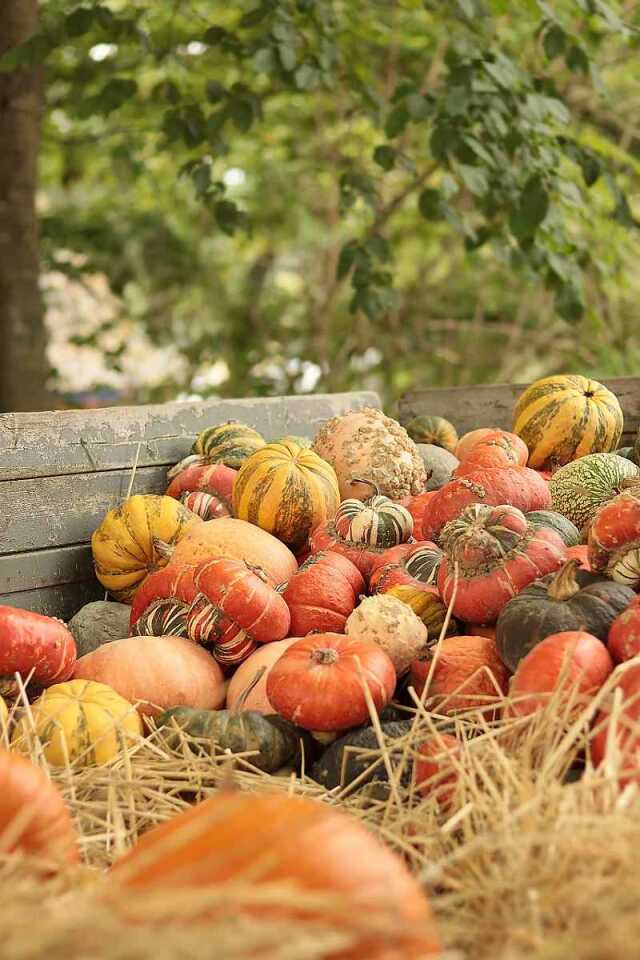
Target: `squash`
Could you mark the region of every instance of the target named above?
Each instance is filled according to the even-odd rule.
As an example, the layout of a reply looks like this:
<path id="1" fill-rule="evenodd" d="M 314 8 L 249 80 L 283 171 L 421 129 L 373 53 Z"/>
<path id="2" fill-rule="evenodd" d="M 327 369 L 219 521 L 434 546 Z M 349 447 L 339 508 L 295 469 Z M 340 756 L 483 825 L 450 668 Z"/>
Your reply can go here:
<path id="1" fill-rule="evenodd" d="M 0 835 L 3 839 L 0 848 L 3 853 L 18 851 L 50 862 L 59 866 L 77 863 L 80 859 L 78 839 L 68 808 L 60 792 L 43 771 L 29 760 L 13 752 L 0 748 Z"/>
<path id="2" fill-rule="evenodd" d="M 173 706 L 186 706 L 205 709 L 216 709 L 224 703 L 225 685 L 221 668 L 207 652 L 191 641 L 177 637 L 149 637 L 135 636 L 107 644 L 76 661 L 74 679 L 92 680 L 109 686 L 128 701 L 135 704 L 142 715 L 156 715 Z"/>
<path id="3" fill-rule="evenodd" d="M 588 535 L 589 561 L 593 570 L 602 572 L 615 581 L 637 589 L 640 585 L 640 481 L 604 505 L 597 511 L 590 525 Z"/>
<path id="4" fill-rule="evenodd" d="M 522 658 L 546 637 L 559 632 L 583 630 L 606 642 L 609 629 L 614 620 L 636 597 L 631 589 L 580 569 L 580 561 L 572 558 L 558 572 L 529 585 L 503 607 L 497 621 L 496 641 L 501 658 L 510 671 L 514 672 Z"/>
<path id="5" fill-rule="evenodd" d="M 640 478 L 640 468 L 631 462 L 611 453 L 598 453 L 585 456 L 560 468 L 554 474 L 549 482 L 549 487 L 553 504 L 553 509 L 568 518 L 581 530 L 587 527 L 600 507 L 623 491 L 629 479 Z"/>
<path id="6" fill-rule="evenodd" d="M 569 547 L 580 545 L 581 541 L 581 536 L 579 531 L 575 525 L 567 518 L 561 514 L 552 510 L 537 510 L 528 512 L 525 515 L 528 523 L 537 528 L 542 527 L 553 530 L 558 533 L 566 546 Z"/>
<path id="7" fill-rule="evenodd" d="M 468 432 L 461 437 L 454 451 L 455 455 L 460 461 L 464 460 L 479 441 L 490 434 L 495 433 L 498 428 L 494 427 L 486 427 L 484 428 L 478 428 Z"/>
<path id="8" fill-rule="evenodd" d="M 347 619 L 345 629 L 346 637 L 366 643 L 375 643 L 389 655 L 398 677 L 405 673 L 414 659 L 427 647 L 428 630 L 408 604 L 393 596 L 387 594 L 364 598 Z"/>
<path id="9" fill-rule="evenodd" d="M 513 418 L 513 431 L 525 441 L 530 453 L 529 466 L 539 469 L 553 469 L 590 454 L 605 453 L 615 450 L 622 432 L 623 415 L 618 401 L 614 394 L 598 382 L 578 375 L 556 375 L 536 381 L 521 394 L 516 403 Z"/>
<path id="10" fill-rule="evenodd" d="M 188 636 L 187 614 L 197 595 L 197 590 L 194 578 L 198 566 L 190 566 L 179 568 L 170 565 L 151 574 L 135 594 L 130 609 L 129 631 L 130 635 L 155 636 Z"/>
<path id="11" fill-rule="evenodd" d="M 226 705 L 229 710 L 243 709 L 267 715 L 276 713 L 267 696 L 266 687 L 268 674 L 271 668 L 289 647 L 301 637 L 297 636 L 259 646 L 250 656 L 239 665 L 231 677 L 226 691 Z"/>
<path id="12" fill-rule="evenodd" d="M 380 592 L 385 595 L 398 600 L 409 607 L 427 629 L 429 638 L 435 639 L 439 636 L 444 625 L 447 613 L 447 605 L 443 602 L 438 589 L 435 585 L 401 585 L 394 586 Z M 455 618 L 450 617 L 447 632 L 456 634 L 458 630 Z"/>
<path id="13" fill-rule="evenodd" d="M 515 507 L 525 513 L 535 510 L 546 509 L 551 506 L 551 497 L 548 483 L 527 467 L 478 468 L 465 477 L 453 480 L 443 488 L 435 493 L 425 506 L 420 534 L 422 538 L 438 542 L 445 524 L 459 516 L 466 506 L 477 503 L 493 506 L 508 505 Z"/>
<path id="14" fill-rule="evenodd" d="M 365 407 L 358 411 L 351 411 L 327 421 L 313 438 L 312 449 L 333 467 L 337 475 L 341 499 L 352 497 L 364 500 L 370 496 L 370 483 L 375 484 L 381 494 L 396 500 L 419 493 L 423 490 L 426 479 L 424 465 L 414 443 L 401 425 L 375 408 Z M 356 478 L 366 478 L 367 483 L 359 483 Z"/>
<path id="15" fill-rule="evenodd" d="M 596 718 L 593 737 L 589 746 L 589 752 L 594 765 L 610 767 L 607 771 L 608 779 L 616 778 L 621 789 L 630 783 L 638 784 L 640 780 L 640 666 L 630 666 L 620 673 L 608 699 L 603 705 Z"/>
<path id="16" fill-rule="evenodd" d="M 550 529 L 531 527 L 520 510 L 509 506 L 490 506 L 476 503 L 464 509 L 458 517 L 447 524 L 441 534 L 444 555 L 438 570 L 437 582 L 440 594 L 446 606 L 453 602 L 453 614 L 461 619 L 474 623 L 493 623 L 503 606 L 524 587 L 538 578 L 558 569 L 565 559 L 565 547 L 559 535 Z"/>
<path id="17" fill-rule="evenodd" d="M 220 500 L 219 498 L 204 492 L 195 491 L 183 493 L 180 498 L 180 502 L 188 509 L 197 516 L 206 521 L 232 515 L 232 511 L 227 504 Z"/>
<path id="18" fill-rule="evenodd" d="M 405 585 L 419 588 L 435 581 L 439 564 L 442 558 L 442 550 L 429 540 L 399 545 L 388 549 L 377 558 L 370 576 L 369 586 L 372 593 L 383 593 L 395 586 Z"/>
<path id="19" fill-rule="evenodd" d="M 437 446 L 430 444 L 418 443 L 417 448 L 424 464 L 427 477 L 425 488 L 427 492 L 439 489 L 449 482 L 460 464 L 459 460 L 451 453 Z"/>
<path id="20" fill-rule="evenodd" d="M 72 674 L 76 656 L 76 645 L 72 634 L 59 620 L 10 606 L 0 605 L 0 695 L 14 695 L 17 690 L 15 674 L 19 674 L 25 683 L 29 682 L 39 687 L 44 687 L 68 679 Z"/>
<path id="21" fill-rule="evenodd" d="M 517 466 L 527 466 L 528 450 L 525 443 L 514 434 L 503 431 L 494 431 L 484 436 L 476 442 L 455 471 L 455 476 L 463 476 L 478 468 L 483 468 Z"/>
<path id="22" fill-rule="evenodd" d="M 206 494 L 212 498 L 218 516 L 229 516 L 232 512 L 232 493 L 237 471 L 218 463 L 211 465 L 190 464 L 186 468 L 176 467 L 169 471 L 168 476 L 170 483 L 166 491 L 166 495 L 184 502 L 184 498 L 192 494 Z"/>
<path id="23" fill-rule="evenodd" d="M 210 755 L 213 743 L 221 750 L 235 754 L 251 752 L 255 755 L 245 757 L 249 763 L 266 773 L 274 773 L 284 765 L 296 760 L 300 752 L 300 733 L 293 724 L 275 715 L 267 716 L 255 711 L 245 710 L 238 712 L 230 710 L 199 710 L 186 707 L 174 707 L 161 714 L 156 721 L 157 728 L 164 728 L 162 737 L 171 749 L 179 748 L 184 737 L 194 753 Z M 203 745 L 202 740 L 211 742 Z"/>
<path id="24" fill-rule="evenodd" d="M 445 638 L 411 664 L 411 681 L 417 695 L 438 713 L 448 716 L 460 711 L 477 710 L 494 712 L 508 688 L 508 673 L 498 653 L 495 642 L 491 638 L 480 636 L 454 636 Z M 430 685 L 425 698 L 424 692 L 427 681 Z"/>
<path id="25" fill-rule="evenodd" d="M 289 919 L 343 929 L 349 938 L 324 955 L 330 960 L 391 960 L 423 960 L 439 953 L 440 946 L 427 900 L 420 885 L 399 857 L 354 818 L 327 804 L 279 791 L 273 794 L 222 791 L 148 831 L 111 869 L 111 880 L 126 890 L 158 889 L 170 895 L 174 890 L 211 887 L 223 890 L 236 882 L 256 884 L 258 893 L 263 884 L 288 888 L 288 895 L 246 908 L 285 924 Z M 296 889 L 311 896 L 296 897 Z"/>
<path id="26" fill-rule="evenodd" d="M 295 550 L 305 543 L 311 530 L 336 514 L 340 501 L 337 479 L 333 468 L 310 449 L 301 447 L 291 441 L 266 445 L 246 459 L 236 478 L 233 491 L 234 514 L 237 518 L 251 522 L 272 534 Z"/>
<path id="27" fill-rule="evenodd" d="M 168 553 L 169 566 L 176 568 L 193 565 L 218 557 L 243 561 L 254 567 L 260 567 L 275 584 L 285 583 L 297 571 L 298 566 L 294 556 L 288 548 L 273 536 L 259 527 L 240 519 L 223 517 L 212 521 L 199 523 L 190 530 L 173 549 L 169 548 Z"/>
<path id="28" fill-rule="evenodd" d="M 289 442 L 293 443 L 302 448 L 309 449 L 311 446 L 311 438 L 305 437 L 298 435 L 288 434 L 268 441 L 272 443 L 280 444 Z"/>
<path id="29" fill-rule="evenodd" d="M 640 655 L 640 598 L 635 598 L 626 609 L 613 620 L 608 633 L 607 642 L 608 648 L 614 659 L 618 663 L 631 659 Z"/>
<path id="30" fill-rule="evenodd" d="M 426 737 L 420 742 L 413 770 L 413 780 L 419 795 L 433 800 L 443 809 L 449 808 L 454 798 L 459 777 L 458 769 L 461 762 L 461 742 L 453 735 L 441 730 Z"/>
<path id="31" fill-rule="evenodd" d="M 371 716 L 364 690 L 365 684 L 376 711 L 382 710 L 390 701 L 396 686 L 396 673 L 392 662 L 387 653 L 374 642 L 357 640 L 338 634 L 327 633 L 310 635 L 290 646 L 270 671 L 267 680 L 267 696 L 278 714 L 309 731 L 331 732 L 348 729 L 365 722 Z"/>
<path id="32" fill-rule="evenodd" d="M 419 541 L 429 539 L 424 536 L 422 531 L 423 525 L 423 519 L 428 505 L 437 492 L 436 490 L 431 490 L 410 498 L 406 498 L 403 503 L 411 514 L 413 518 L 414 524 L 413 537 Z"/>
<path id="33" fill-rule="evenodd" d="M 410 538 L 413 531 L 413 518 L 405 507 L 377 493 L 365 501 L 352 498 L 344 500 L 340 505 L 333 519 L 333 524 L 338 534 L 346 541 L 386 548 L 406 542 Z"/>
<path id="34" fill-rule="evenodd" d="M 173 548 L 192 527 L 202 525 L 202 521 L 173 498 L 165 496 L 147 495 L 133 495 L 109 512 L 92 536 L 91 543 L 96 574 L 99 581 L 115 599 L 129 603 L 133 595 L 150 573 L 167 563 L 167 556 L 157 548 L 158 540 Z"/>
<path id="35" fill-rule="evenodd" d="M 572 697 L 572 707 L 580 709 L 603 685 L 613 670 L 613 662 L 605 645 L 596 637 L 583 631 L 566 631 L 549 635 L 533 648 L 519 663 L 510 686 L 510 712 L 518 716 L 528 716 L 543 708 L 556 691 L 561 690 L 563 697 Z"/>
<path id="36" fill-rule="evenodd" d="M 27 716 L 15 727 L 11 741 L 13 749 L 31 751 L 34 734 L 42 746 L 46 761 L 54 766 L 65 766 L 69 763 L 81 767 L 103 764 L 117 756 L 126 742 L 133 743 L 142 735 L 142 722 L 135 707 L 110 687 L 102 683 L 80 679 L 76 679 L 49 687 L 30 707 L 33 722 Z"/>
<path id="37" fill-rule="evenodd" d="M 410 438 L 418 445 L 433 445 L 441 448 L 453 454 L 458 443 L 458 435 L 454 426 L 443 417 L 435 415 L 420 415 L 411 419 L 406 425 L 406 430 Z"/>
<path id="38" fill-rule="evenodd" d="M 376 782 L 388 782 L 388 770 L 382 759 L 377 733 L 370 725 L 349 732 L 329 745 L 311 767 L 308 775 L 327 790 L 342 789 L 358 779 L 360 790 L 365 783 Z M 402 720 L 381 724 L 382 733 L 393 766 L 398 765 L 402 758 L 404 746 L 394 745 L 394 741 L 402 740 L 411 730 L 411 720 Z"/>
<path id="39" fill-rule="evenodd" d="M 69 622 L 68 628 L 74 637 L 77 653 L 79 657 L 91 652 L 103 644 L 128 636 L 131 607 L 125 604 L 107 601 L 94 601 L 83 606 Z"/>
<path id="40" fill-rule="evenodd" d="M 313 631 L 343 633 L 346 621 L 358 602 L 359 596 L 365 592 L 365 584 L 361 573 L 351 561 L 337 553 L 324 552 L 311 555 L 287 584 L 282 596 L 289 608 L 291 616 L 290 632 L 299 638 Z"/>
<path id="41" fill-rule="evenodd" d="M 225 423 L 207 428 L 199 433 L 193 445 L 193 453 L 202 457 L 209 463 L 221 463 L 230 468 L 239 469 L 247 458 L 260 448 L 265 445 L 265 441 L 258 431 L 246 425 L 234 420 L 230 420 Z"/>
<path id="42" fill-rule="evenodd" d="M 330 520 L 316 528 L 308 539 L 312 555 L 323 553 L 339 554 L 351 562 L 359 571 L 366 581 L 376 563 L 383 554 L 386 548 L 362 542 L 345 539 L 336 529 L 334 521 Z"/>
<path id="43" fill-rule="evenodd" d="M 572 559 L 578 559 L 580 568 L 589 572 L 593 572 L 588 557 L 588 546 L 585 544 L 579 544 L 572 547 L 568 547 L 566 553 L 567 560 Z"/>

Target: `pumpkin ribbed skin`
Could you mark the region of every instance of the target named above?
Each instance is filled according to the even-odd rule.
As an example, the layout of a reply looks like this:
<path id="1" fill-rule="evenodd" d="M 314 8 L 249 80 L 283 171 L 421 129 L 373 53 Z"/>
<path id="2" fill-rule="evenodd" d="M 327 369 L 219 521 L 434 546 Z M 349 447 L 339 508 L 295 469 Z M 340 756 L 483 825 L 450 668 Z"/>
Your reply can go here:
<path id="1" fill-rule="evenodd" d="M 187 636 L 185 623 L 185 633 L 176 633 L 172 630 L 146 633 L 138 628 L 139 620 L 160 602 L 166 602 L 169 598 L 181 604 L 187 609 L 196 597 L 197 592 L 194 581 L 194 571 L 198 567 L 187 567 L 181 568 L 169 566 L 150 575 L 142 586 L 137 591 L 131 605 L 131 611 L 129 624 L 131 633 L 147 636 L 160 635 L 170 635 Z"/>
<path id="2" fill-rule="evenodd" d="M 405 428 L 410 438 L 417 444 L 429 444 L 438 446 L 454 454 L 459 439 L 456 429 L 449 421 L 442 417 L 434 415 L 423 415 L 415 417 L 407 423 Z"/>
<path id="3" fill-rule="evenodd" d="M 201 457 L 209 464 L 221 463 L 230 468 L 239 469 L 245 460 L 257 450 L 265 445 L 265 440 L 256 430 L 237 421 L 231 420 L 223 424 L 207 428 L 200 433 L 193 444 L 193 453 Z"/>
<path id="4" fill-rule="evenodd" d="M 640 586 L 640 484 L 631 490 L 621 494 L 602 506 L 596 514 L 590 526 L 588 536 L 589 560 L 593 571 L 604 571 L 609 578 L 633 588 Z"/>
<path id="5" fill-rule="evenodd" d="M 591 521 L 602 504 L 610 500 L 622 491 L 626 480 L 640 477 L 640 469 L 630 461 L 611 453 L 596 453 L 584 457 L 568 464 L 556 471 L 549 482 L 549 486 L 554 510 L 561 513 L 569 519 L 581 530 Z"/>
<path id="6" fill-rule="evenodd" d="M 312 554 L 326 552 L 337 553 L 351 561 L 357 567 L 366 582 L 374 566 L 385 551 L 385 548 L 373 545 L 346 540 L 336 530 L 334 522 L 330 520 L 315 529 L 309 538 L 309 544 Z"/>
<path id="7" fill-rule="evenodd" d="M 383 496 L 376 495 L 365 501 L 354 499 L 348 499 L 342 502 L 334 518 L 334 525 L 339 534 L 346 540 L 388 548 L 407 541 L 413 532 L 413 518 L 405 507 Z"/>
<path id="8" fill-rule="evenodd" d="M 411 681 L 417 694 L 422 697 L 426 683 L 430 680 L 426 702 L 435 701 L 437 712 L 446 715 L 470 709 L 488 709 L 493 713 L 497 702 L 507 692 L 508 673 L 500 659 L 494 641 L 486 636 L 447 636 L 422 657 L 413 661 L 411 668 Z"/>
<path id="9" fill-rule="evenodd" d="M 176 472 L 170 470 L 170 482 L 165 495 L 180 499 L 186 494 L 197 492 L 205 493 L 214 497 L 227 508 L 227 515 L 231 515 L 233 485 L 238 472 L 220 463 L 211 465 L 192 464 Z"/>
<path id="10" fill-rule="evenodd" d="M 419 542 L 399 545 L 386 550 L 376 561 L 370 577 L 369 586 L 371 593 L 385 592 L 395 586 L 406 585 L 417 587 L 434 582 L 437 574 L 437 569 L 442 557 L 442 550 L 430 541 L 419 541 Z"/>
<path id="11" fill-rule="evenodd" d="M 607 641 L 608 647 L 615 661 L 619 663 L 634 658 L 640 654 L 640 597 L 637 597 L 613 622 L 609 630 Z"/>
<path id="12" fill-rule="evenodd" d="M 581 544 L 581 536 L 579 530 L 570 520 L 560 513 L 550 510 L 529 511 L 525 515 L 528 522 L 535 527 L 544 527 L 554 530 L 561 538 L 567 547 L 577 546 Z"/>
<path id="13" fill-rule="evenodd" d="M 130 602 L 135 591 L 154 570 L 167 564 L 169 558 L 157 549 L 156 540 L 172 546 L 178 543 L 193 526 L 202 524 L 202 520 L 170 496 L 134 495 L 109 512 L 93 535 L 91 542 L 97 579 L 113 597 L 123 602 Z"/>
<path id="14" fill-rule="evenodd" d="M 446 617 L 447 607 L 441 598 L 438 589 L 433 585 L 420 584 L 419 586 L 407 585 L 397 585 L 378 592 L 393 597 L 401 601 L 411 608 L 416 615 L 427 628 L 429 638 L 438 637 L 442 630 Z M 451 617 L 447 633 L 457 633 L 457 622 Z"/>
<path id="15" fill-rule="evenodd" d="M 20 750 L 22 746 L 29 748 L 33 730 L 42 745 L 46 761 L 55 766 L 65 766 L 68 761 L 82 767 L 105 763 L 119 754 L 124 740 L 134 741 L 142 735 L 142 722 L 135 707 L 106 684 L 88 680 L 77 679 L 49 687 L 30 707 L 34 725 L 26 718 L 17 725 L 12 736 L 12 748 Z"/>
<path id="16" fill-rule="evenodd" d="M 414 523 L 413 535 L 416 540 L 427 540 L 422 531 L 424 516 L 428 505 L 438 491 L 436 490 L 431 490 L 410 498 L 406 498 L 403 503 L 412 515 Z"/>
<path id="17" fill-rule="evenodd" d="M 239 472 L 234 485 L 233 500 L 235 517 L 257 525 L 294 549 L 302 546 L 314 528 L 336 514 L 340 500 L 337 479 L 333 468 L 310 449 L 301 447 L 291 440 L 279 443 L 267 444 L 246 460 Z"/>
<path id="18" fill-rule="evenodd" d="M 553 468 L 592 453 L 607 452 L 615 449 L 622 433 L 623 417 L 619 402 L 613 393 L 598 382 L 578 375 L 559 375 L 541 379 L 532 384 L 519 398 L 514 409 L 514 432 L 524 440 L 530 452 L 529 466 L 540 469 Z"/>
<path id="19" fill-rule="evenodd" d="M 325 552 L 310 556 L 291 579 L 282 595 L 289 608 L 291 615 L 290 632 L 297 637 L 302 637 L 313 631 L 343 633 L 346 621 L 358 602 L 358 598 L 365 590 L 364 579 L 355 565 L 345 557 L 337 553 Z"/>
<path id="20" fill-rule="evenodd" d="M 231 511 L 228 504 L 216 496 L 200 491 L 184 492 L 180 498 L 180 502 L 188 509 L 197 516 L 206 521 L 223 517 L 227 517 L 231 515 Z"/>

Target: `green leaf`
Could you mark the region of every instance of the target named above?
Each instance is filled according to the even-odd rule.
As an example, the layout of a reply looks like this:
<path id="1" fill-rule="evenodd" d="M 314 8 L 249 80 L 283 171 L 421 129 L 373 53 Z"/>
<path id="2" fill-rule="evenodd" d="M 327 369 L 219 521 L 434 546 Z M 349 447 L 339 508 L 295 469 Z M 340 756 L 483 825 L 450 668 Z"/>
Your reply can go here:
<path id="1" fill-rule="evenodd" d="M 67 35 L 72 38 L 81 36 L 85 34 L 92 28 L 94 21 L 94 14 L 91 9 L 84 7 L 80 7 L 75 9 L 72 13 L 68 15 L 65 21 L 65 31 Z"/>
<path id="2" fill-rule="evenodd" d="M 202 163 L 196 164 L 191 173 L 191 178 L 195 187 L 197 196 L 202 197 L 207 193 L 211 183 L 211 169 L 209 164 Z"/>
<path id="3" fill-rule="evenodd" d="M 484 69 L 495 79 L 498 84 L 506 89 L 514 89 L 521 85 L 522 78 L 521 74 L 513 61 L 504 54 L 499 53 L 494 56 L 493 62 L 488 60 L 484 62 Z"/>
<path id="4" fill-rule="evenodd" d="M 366 241 L 365 248 L 373 257 L 381 262 L 386 262 L 390 260 L 391 256 L 391 251 L 389 243 L 384 237 L 379 234 L 375 234 Z"/>
<path id="5" fill-rule="evenodd" d="M 510 227 L 514 235 L 521 241 L 532 238 L 545 217 L 549 208 L 549 195 L 539 176 L 534 174 L 527 182 L 520 196 L 518 206 L 512 212 L 510 219 Z"/>
<path id="6" fill-rule="evenodd" d="M 576 44 L 572 44 L 567 53 L 565 59 L 568 68 L 573 72 L 580 72 L 586 75 L 589 73 L 590 63 L 588 56 L 582 48 Z"/>
<path id="7" fill-rule="evenodd" d="M 275 66 L 275 58 L 273 50 L 269 47 L 263 47 L 256 51 L 253 57 L 252 62 L 255 69 L 259 72 L 268 73 L 272 72 Z"/>
<path id="8" fill-rule="evenodd" d="M 389 139 L 393 139 L 403 132 L 410 118 L 409 112 L 404 104 L 393 109 L 387 119 L 385 126 L 385 134 Z"/>
<path id="9" fill-rule="evenodd" d="M 245 27 L 252 27 L 257 25 L 263 21 L 269 12 L 269 8 L 267 4 L 262 4 L 262 5 L 246 13 L 240 20 L 240 26 Z"/>
<path id="10" fill-rule="evenodd" d="M 206 30 L 203 40 L 206 44 L 214 46 L 219 44 L 224 40 L 230 37 L 231 35 L 228 30 L 218 26 L 214 26 Z"/>
<path id="11" fill-rule="evenodd" d="M 224 86 L 218 82 L 210 79 L 206 84 L 206 95 L 208 100 L 213 103 L 221 101 L 225 97 L 227 92 Z"/>
<path id="12" fill-rule="evenodd" d="M 479 167 L 462 164 L 458 164 L 457 168 L 462 179 L 466 187 L 475 195 L 483 196 L 488 190 L 488 180 L 485 171 Z"/>
<path id="13" fill-rule="evenodd" d="M 420 212 L 425 219 L 432 220 L 442 220 L 444 215 L 442 198 L 438 190 L 431 188 L 426 188 L 420 193 L 418 204 Z"/>
<path id="14" fill-rule="evenodd" d="M 561 179 L 557 181 L 557 188 L 564 199 L 571 204 L 577 207 L 582 207 L 584 203 L 584 199 L 578 186 L 573 181 Z"/>
<path id="15" fill-rule="evenodd" d="M 562 286 L 556 300 L 556 306 L 561 317 L 570 323 L 577 323 L 582 317 L 584 313 L 584 304 L 578 291 L 572 283 L 567 283 Z"/>
<path id="16" fill-rule="evenodd" d="M 458 137 L 455 128 L 445 122 L 439 124 L 435 127 L 430 139 L 430 148 L 435 159 L 446 160 L 448 153 L 454 149 L 458 141 Z"/>
<path id="17" fill-rule="evenodd" d="M 296 69 L 294 76 L 294 80 L 297 88 L 301 90 L 312 90 L 318 87 L 320 82 L 320 73 L 314 66 L 308 63 L 304 63 Z"/>
<path id="18" fill-rule="evenodd" d="M 374 162 L 386 171 L 390 170 L 394 167 L 396 158 L 396 150 L 392 147 L 385 144 L 381 144 L 375 148 L 373 156 Z"/>
<path id="19" fill-rule="evenodd" d="M 238 226 L 242 223 L 243 217 L 240 210 L 235 203 L 227 200 L 220 200 L 215 203 L 214 212 L 217 224 L 224 233 L 228 235 L 233 235 Z"/>
<path id="20" fill-rule="evenodd" d="M 279 57 L 283 68 L 287 71 L 293 71 L 297 63 L 297 54 L 294 48 L 291 46 L 283 44 L 278 44 L 278 51 Z"/>
<path id="21" fill-rule="evenodd" d="M 247 132 L 250 128 L 254 119 L 254 113 L 251 103 L 245 99 L 233 99 L 228 107 L 228 112 L 236 128 L 242 132 Z"/>
<path id="22" fill-rule="evenodd" d="M 97 109 L 107 115 L 118 108 L 137 93 L 137 84 L 134 80 L 120 77 L 112 77 L 97 95 L 95 99 L 95 104 Z"/>
<path id="23" fill-rule="evenodd" d="M 336 273 L 338 279 L 343 279 L 349 272 L 354 263 L 356 255 L 358 251 L 358 243 L 352 240 L 343 246 L 340 252 Z"/>
<path id="24" fill-rule="evenodd" d="M 552 60 L 562 55 L 566 47 L 567 38 L 564 30 L 556 23 L 553 23 L 545 32 L 543 38 L 543 45 L 545 53 L 548 59 Z"/>

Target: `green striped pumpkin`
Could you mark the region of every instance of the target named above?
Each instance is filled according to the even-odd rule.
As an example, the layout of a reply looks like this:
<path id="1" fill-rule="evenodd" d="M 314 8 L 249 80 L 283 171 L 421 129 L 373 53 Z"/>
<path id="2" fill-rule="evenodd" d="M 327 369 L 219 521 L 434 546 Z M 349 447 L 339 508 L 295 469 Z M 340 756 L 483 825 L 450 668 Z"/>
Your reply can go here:
<path id="1" fill-rule="evenodd" d="M 428 444 L 440 447 L 454 454 L 459 439 L 455 427 L 443 417 L 435 415 L 421 415 L 415 417 L 406 424 L 406 429 L 410 438 L 417 444 Z"/>
<path id="2" fill-rule="evenodd" d="M 567 464 L 555 472 L 549 483 L 553 509 L 569 519 L 582 531 L 589 523 L 601 505 L 611 499 L 622 491 L 624 479 L 640 476 L 640 469 L 633 463 L 613 453 L 594 453 Z"/>
<path id="3" fill-rule="evenodd" d="M 356 499 L 348 499 L 342 502 L 335 516 L 334 524 L 337 531 L 343 539 L 356 543 L 361 543 L 385 548 L 394 546 L 407 541 L 413 532 L 413 518 L 406 508 L 385 496 L 376 495 L 363 502 Z"/>
<path id="4" fill-rule="evenodd" d="M 201 457 L 203 462 L 210 463 L 221 463 L 234 469 L 239 469 L 246 459 L 265 445 L 265 440 L 256 430 L 237 421 L 231 420 L 225 423 L 207 428 L 200 433 L 196 439 L 192 449 L 193 453 Z"/>
<path id="5" fill-rule="evenodd" d="M 550 510 L 538 510 L 529 512 L 525 515 L 528 522 L 533 526 L 537 528 L 544 527 L 553 530 L 557 532 L 567 547 L 577 546 L 582 542 L 580 532 L 572 521 L 560 513 Z"/>

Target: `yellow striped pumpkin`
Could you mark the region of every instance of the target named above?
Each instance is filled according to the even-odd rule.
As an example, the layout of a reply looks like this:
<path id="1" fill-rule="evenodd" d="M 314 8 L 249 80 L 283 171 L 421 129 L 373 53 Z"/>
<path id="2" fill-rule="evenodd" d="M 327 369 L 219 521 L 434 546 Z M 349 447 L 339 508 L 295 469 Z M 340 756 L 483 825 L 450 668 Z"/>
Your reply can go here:
<path id="1" fill-rule="evenodd" d="M 172 497 L 152 495 L 135 495 L 126 499 L 117 507 L 109 511 L 93 535 L 91 540 L 96 577 L 115 599 L 129 603 L 136 590 L 150 573 L 167 564 L 169 557 L 157 550 L 156 541 L 161 541 L 165 544 L 175 545 L 193 525 L 203 523 L 201 519 Z"/>
<path id="2" fill-rule="evenodd" d="M 267 444 L 247 459 L 240 470 L 234 484 L 233 497 L 234 514 L 238 518 L 257 525 L 294 549 L 300 547 L 313 529 L 334 516 L 340 501 L 337 477 L 332 467 L 311 450 L 303 447 L 291 440 L 286 439 L 280 442 Z"/>
<path id="3" fill-rule="evenodd" d="M 538 380 L 522 393 L 515 406 L 513 431 L 526 442 L 530 454 L 528 465 L 535 469 L 553 469 L 587 454 L 612 451 L 616 448 L 622 432 L 623 416 L 618 400 L 612 392 L 598 382 L 579 375 L 557 375 Z"/>
<path id="4" fill-rule="evenodd" d="M 192 449 L 194 455 L 198 455 L 203 463 L 222 463 L 227 466 L 236 469 L 240 467 L 246 458 L 265 445 L 265 440 L 256 430 L 237 421 L 231 420 L 225 423 L 204 429 L 197 437 Z"/>

